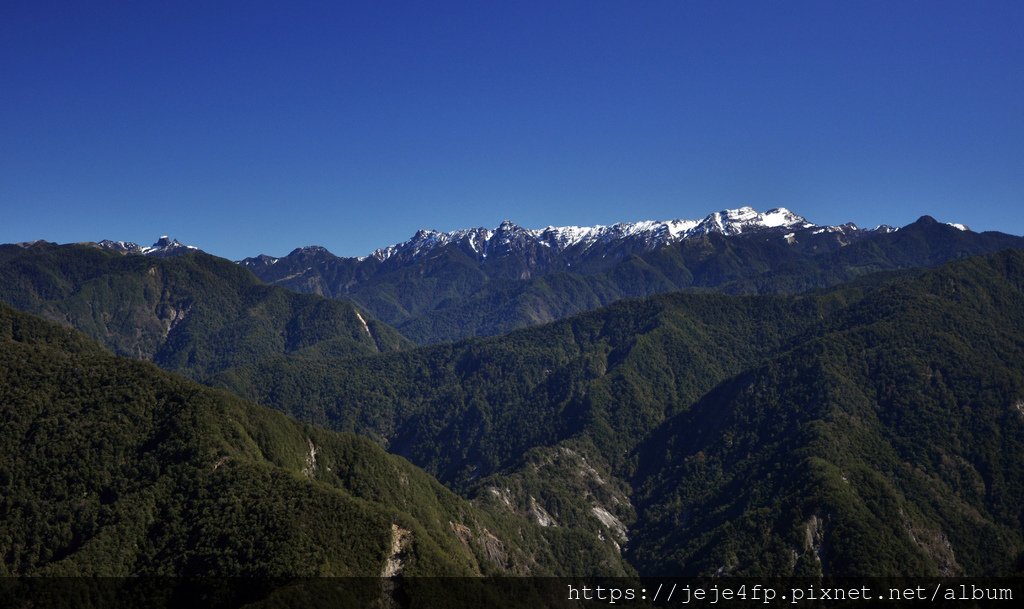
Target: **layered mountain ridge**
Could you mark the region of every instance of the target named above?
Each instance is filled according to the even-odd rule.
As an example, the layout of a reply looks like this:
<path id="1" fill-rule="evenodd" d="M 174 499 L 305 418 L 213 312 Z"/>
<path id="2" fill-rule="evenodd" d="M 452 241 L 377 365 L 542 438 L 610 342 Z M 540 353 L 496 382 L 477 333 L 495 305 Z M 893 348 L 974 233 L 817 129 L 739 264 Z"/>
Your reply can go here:
<path id="1" fill-rule="evenodd" d="M 884 225 L 865 230 L 852 223 L 835 226 L 818 225 L 783 207 L 762 212 L 747 207 L 711 213 L 701 220 L 645 221 L 593 227 L 568 226 L 529 230 L 506 220 L 494 229 L 476 228 L 445 232 L 421 229 L 409 240 L 358 258 L 337 257 L 321 245 L 299 248 L 280 258 L 262 255 L 236 263 L 266 283 L 296 291 L 354 303 L 366 319 L 379 319 L 418 344 L 429 344 L 476 336 L 492 336 L 611 304 L 616 300 L 684 290 L 736 293 L 792 293 L 831 286 L 872 272 L 931 266 L 972 255 L 1024 247 L 1024 238 L 993 232 L 975 233 L 962 224 L 942 223 L 927 215 L 902 229 Z M 151 246 L 109 241 L 84 245 L 130 257 L 175 258 L 202 251 L 164 236 Z M 24 250 L 41 244 L 19 244 Z"/>
<path id="2" fill-rule="evenodd" d="M 600 535 L 645 575 L 926 575 L 1006 574 L 1018 571 L 1024 547 L 1019 508 L 1024 431 L 1021 353 L 1024 252 L 1009 250 L 942 266 L 862 278 L 846 285 L 802 295 L 669 294 L 634 300 L 498 337 L 431 346 L 356 360 L 297 363 L 275 360 L 223 372 L 214 381 L 248 398 L 339 429 L 369 435 L 464 494 L 546 523 Z"/>
<path id="3" fill-rule="evenodd" d="M 28 247 L 0 246 L 0 301 L 45 318 L 77 327 L 118 355 L 148 360 L 196 378 L 225 367 L 279 353 L 312 356 L 327 352 L 338 354 L 368 354 L 402 348 L 408 344 L 396 331 L 365 315 L 350 303 L 265 285 L 250 273 L 227 260 L 188 249 L 188 255 L 152 256 L 113 253 L 110 249 L 80 244 L 58 245 L 42 242 Z"/>
<path id="4" fill-rule="evenodd" d="M 493 230 L 480 228 L 448 232 L 420 231 L 411 239 L 362 258 L 339 258 L 320 246 L 300 248 L 281 258 L 266 256 L 245 259 L 239 263 L 264 281 L 299 291 L 352 301 L 419 344 L 495 335 L 603 306 L 620 299 L 684 290 L 711 290 L 730 293 L 789 293 L 834 285 L 871 272 L 934 265 L 966 256 L 1024 246 L 1024 239 L 995 232 L 976 233 L 959 224 L 942 223 L 928 216 L 900 229 L 884 225 L 865 230 L 852 223 L 822 227 L 782 207 L 762 213 L 747 207 L 713 213 L 699 221 L 642 222 L 599 227 L 567 227 L 530 230 L 506 221 Z"/>
<path id="5" fill-rule="evenodd" d="M 884 224 L 871 228 L 862 228 L 851 222 L 840 225 L 818 225 L 784 207 L 774 208 L 761 213 L 749 206 L 711 212 L 702 219 L 645 220 L 593 226 L 550 226 L 540 229 L 527 229 L 507 219 L 494 228 L 478 227 L 444 231 L 424 228 L 419 230 L 408 240 L 377 249 L 367 256 L 343 259 L 361 261 L 372 259 L 382 262 L 395 257 L 408 261 L 424 255 L 437 248 L 453 244 L 478 255 L 480 260 L 508 253 L 524 246 L 538 245 L 559 252 L 574 251 L 579 254 L 595 246 L 629 242 L 648 250 L 686 239 L 715 234 L 731 236 L 784 229 L 792 230 L 781 236 L 787 243 L 796 244 L 796 231 L 810 230 L 813 235 L 827 233 L 847 236 L 894 232 L 899 228 Z M 130 241 L 104 239 L 94 243 L 98 247 L 124 254 L 166 257 L 202 251 L 199 247 L 183 243 L 164 234 L 153 245 L 146 246 Z M 260 254 L 237 262 L 245 267 L 272 265 L 285 258 Z M 288 256 L 300 254 L 335 255 L 323 246 L 311 245 L 294 249 Z M 971 231 L 965 224 L 950 222 L 946 225 L 965 231 Z M 19 243 L 26 248 L 37 242 Z"/>
<path id="6" fill-rule="evenodd" d="M 375 250 L 370 255 L 353 259 L 359 261 L 371 259 L 383 262 L 393 258 L 408 262 L 428 254 L 435 249 L 453 244 L 481 261 L 538 246 L 560 253 L 568 253 L 582 256 L 593 247 L 627 243 L 636 251 L 649 250 L 682 240 L 712 234 L 732 236 L 766 231 L 779 232 L 784 239 L 787 232 L 810 230 L 815 234 L 836 233 L 847 235 L 894 231 L 893 226 L 881 225 L 873 229 L 863 229 L 852 223 L 836 226 L 820 226 L 783 207 L 760 212 L 749 206 L 739 208 L 716 211 L 699 220 L 678 219 L 655 221 L 649 220 L 590 226 L 550 226 L 540 229 L 527 229 L 507 219 L 493 229 L 481 227 L 444 231 L 421 229 L 408 240 Z M 275 263 L 285 257 L 261 255 L 239 261 L 243 266 L 256 267 Z M 331 254 L 325 247 L 313 245 L 294 249 L 288 256 L 300 254 Z M 950 224 L 964 230 L 969 230 L 963 224 Z"/>
<path id="7" fill-rule="evenodd" d="M 108 573 L 376 572 L 401 528 L 446 547 L 417 563 L 433 573 L 575 573 L 669 575 L 970 575 L 1015 573 L 1024 562 L 1021 520 L 1024 382 L 1021 367 L 1024 238 L 998 233 L 975 233 L 925 217 L 896 231 L 770 226 L 755 217 L 736 234 L 706 233 L 639 253 L 593 246 L 589 264 L 541 272 L 520 249 L 482 264 L 452 242 L 412 260 L 334 259 L 280 260 L 274 268 L 303 264 L 324 287 L 346 278 L 353 304 L 264 284 L 243 266 L 196 251 L 161 258 L 113 251 L 93 244 L 0 245 L 0 301 L 83 331 L 117 353 L 153 363 L 313 424 L 362 435 L 422 468 L 462 498 L 434 493 L 448 508 L 394 518 L 390 500 L 364 511 L 329 489 L 309 490 L 333 513 L 366 519 L 365 552 L 303 562 L 294 543 L 269 548 L 262 564 L 235 552 L 207 536 L 223 528 L 221 497 L 242 497 L 270 515 L 268 531 L 290 531 L 291 498 L 317 462 L 329 483 L 342 465 L 364 454 L 374 463 L 365 479 L 338 477 L 357 499 L 376 496 L 382 476 L 401 487 L 377 446 L 297 425 L 244 423 L 269 416 L 251 406 L 216 407 L 222 398 L 179 380 L 154 410 L 150 391 L 172 378 L 98 354 L 47 370 L 66 350 L 23 346 L 26 323 L 59 338 L 67 330 L 0 309 L 0 338 L 8 358 L 0 377 L 19 427 L 5 431 L 6 459 L 0 460 L 0 497 L 18 497 L 17 558 L 4 560 L 9 573 L 93 571 L 130 538 L 144 551 Z M 195 418 L 194 428 L 146 463 L 186 465 L 171 477 L 102 470 L 120 460 L 79 461 L 84 473 L 94 472 L 97 510 L 70 529 L 26 506 L 44 496 L 49 472 L 32 469 L 38 458 L 17 459 L 25 447 L 60 447 L 59 468 L 101 436 L 77 436 L 68 430 L 92 430 L 96 416 L 122 417 L 183 412 L 120 443 L 129 454 Z M 505 333 L 415 349 L 375 314 L 405 313 L 404 333 Z M 170 506 L 147 523 L 177 523 L 171 535 L 136 518 L 117 519 L 151 503 L 148 486 L 129 497 L 139 476 L 158 485 L 151 500 Z M 287 484 L 266 484 L 238 470 L 249 436 L 258 444 L 244 464 Z M 205 450 L 208 429 L 223 429 L 229 460 Z M 80 489 L 70 487 L 60 513 L 76 514 Z M 230 511 L 235 532 L 248 530 L 245 512 Z M 180 461 L 178 447 L 203 449 L 199 459 Z M 165 486 L 182 490 L 183 503 L 160 493 Z M 460 565 L 439 562 L 442 553 L 462 555 Z M 523 542 L 518 559 L 512 557 L 512 536 Z M 61 470 L 70 482 L 83 472 Z"/>
<path id="8" fill-rule="evenodd" d="M 80 333 L 0 305 L 0 516 L 0 576 L 126 577 L 131 576 L 354 576 L 524 574 L 542 575 L 584 573 L 597 569 L 625 575 L 629 570 L 599 542 L 581 534 L 539 527 L 507 511 L 477 506 L 445 489 L 426 473 L 361 437 L 325 431 L 157 369 L 151 364 L 115 357 Z M 569 566 L 564 558 L 580 547 L 588 548 Z M 72 606 L 92 606 L 77 598 Z"/>

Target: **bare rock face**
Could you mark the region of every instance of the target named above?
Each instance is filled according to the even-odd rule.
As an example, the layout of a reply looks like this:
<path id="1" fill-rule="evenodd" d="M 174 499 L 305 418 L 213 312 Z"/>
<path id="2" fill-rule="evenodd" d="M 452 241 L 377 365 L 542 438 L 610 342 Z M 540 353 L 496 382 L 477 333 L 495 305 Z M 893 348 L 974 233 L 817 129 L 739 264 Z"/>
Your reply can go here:
<path id="1" fill-rule="evenodd" d="M 544 507 L 539 504 L 535 498 L 531 495 L 529 498 L 528 516 L 539 525 L 543 527 L 557 527 L 558 524 L 554 517 L 545 510 Z"/>
<path id="2" fill-rule="evenodd" d="M 404 558 L 413 540 L 413 536 L 410 530 L 400 527 L 398 524 L 392 523 L 391 528 L 391 541 L 390 552 L 383 566 L 380 577 L 385 578 L 389 578 L 396 577 L 402 574 L 404 567 Z"/>

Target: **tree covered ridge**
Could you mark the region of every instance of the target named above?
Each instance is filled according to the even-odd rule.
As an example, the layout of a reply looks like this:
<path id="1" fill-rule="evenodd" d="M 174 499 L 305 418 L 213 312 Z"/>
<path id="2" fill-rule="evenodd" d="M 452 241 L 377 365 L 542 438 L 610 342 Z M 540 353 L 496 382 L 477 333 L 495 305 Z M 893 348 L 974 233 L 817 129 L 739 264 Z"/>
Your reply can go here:
<path id="1" fill-rule="evenodd" d="M 419 469 L 362 438 L 313 428 L 233 396 L 163 372 L 150 364 L 114 357 L 77 332 L 0 306 L 0 487 L 0 573 L 11 575 L 378 575 L 393 548 L 393 526 L 405 532 L 407 541 L 398 557 L 405 575 L 626 573 L 624 564 L 585 537 L 568 531 L 546 531 L 515 515 L 479 507 L 456 496 Z"/>
<path id="2" fill-rule="evenodd" d="M 971 574 L 1012 572 L 1021 549 L 1021 415 L 1024 331 L 1024 252 L 1008 251 L 927 270 L 870 278 L 829 290 L 796 296 L 742 296 L 675 294 L 634 301 L 496 338 L 423 348 L 334 366 L 329 362 L 306 365 L 271 360 L 220 374 L 218 382 L 298 416 L 370 435 L 465 493 L 503 498 L 515 510 L 529 515 L 534 500 L 552 517 L 601 533 L 591 510 L 599 506 L 630 525 L 626 555 L 641 573 L 692 573 Z M 582 481 L 584 467 L 592 467 L 607 484 L 603 492 Z M 587 465 L 565 459 L 566 449 L 582 455 Z M 616 501 L 597 502 L 602 492 Z"/>
<path id="3" fill-rule="evenodd" d="M 249 272 L 228 261 L 199 252 L 161 259 L 115 253 L 92 246 L 37 243 L 29 247 L 0 246 L 0 300 L 21 310 L 76 327 L 120 355 L 149 360 L 197 379 L 227 367 L 253 363 L 274 353 L 301 356 L 369 354 L 397 349 L 408 344 L 397 332 L 347 303 L 264 285 Z"/>
<path id="4" fill-rule="evenodd" d="M 212 367 L 207 381 L 316 425 L 360 433 L 421 466 L 481 510 L 470 535 L 441 518 L 419 538 L 456 539 L 475 553 L 462 564 L 472 571 L 620 573 L 634 567 L 643 574 L 974 574 L 1015 572 L 1022 552 L 1020 502 L 1021 346 L 1024 342 L 1024 252 L 1008 251 L 927 270 L 866 274 L 843 286 L 797 295 L 738 296 L 681 292 L 630 301 L 504 336 L 361 356 L 326 339 L 291 351 L 275 346 L 231 362 L 234 347 L 260 332 L 241 331 L 234 341 L 212 332 L 183 333 L 179 354 L 210 341 L 229 356 Z M 117 318 L 104 308 L 118 299 L 75 300 L 56 278 L 79 272 L 68 285 L 106 285 L 97 293 L 120 294 L 121 276 L 89 262 L 54 271 L 50 265 L 89 248 L 48 248 L 49 261 L 17 271 L 30 258 L 20 254 L 0 271 L 37 287 L 27 304 L 89 302 L 96 310 L 76 319 Z M 293 476 L 302 470 L 315 432 L 290 432 L 287 455 Z M 63 351 L 98 349 L 66 329 L 45 325 L 24 336 L 66 341 Z M 250 497 L 252 505 L 281 505 L 277 499 L 262 502 L 246 481 L 219 494 Z M 389 470 L 368 467 L 368 477 L 338 478 L 375 487 Z M 258 284 L 249 276 L 252 293 L 292 302 L 286 292 Z M 195 264 L 223 265 L 211 257 L 182 257 L 185 286 Z M 229 305 L 251 292 L 242 281 L 227 284 Z M 196 375 L 187 358 L 157 362 Z M 291 530 L 283 507 L 268 529 Z M 67 385 L 97 388 L 90 378 L 61 377 Z M 363 439 L 352 454 L 383 455 Z M 131 338 L 132 322 L 103 326 Z M 499 551 L 484 530 L 521 552 Z M 53 376 L 27 384 L 41 391 L 56 383 Z M 221 423 L 204 420 L 192 430 L 221 429 Z M 269 496 L 283 488 L 276 478 L 264 485 Z M 265 309 L 268 321 L 292 306 Z M 328 300 L 302 295 L 316 306 L 333 307 Z M 201 514 L 218 513 L 232 506 L 216 504 Z M 206 522 L 191 512 L 184 522 Z"/>
<path id="5" fill-rule="evenodd" d="M 946 266 L 912 281 L 878 288 L 846 311 L 822 334 L 719 386 L 691 409 L 665 424 L 643 449 L 653 469 L 644 487 L 643 543 L 636 546 L 653 569 L 674 570 L 681 562 L 705 570 L 835 572 L 856 574 L 931 573 L 951 575 L 1010 572 L 1021 568 L 1023 476 L 1020 459 L 1024 444 L 1024 371 L 1021 363 L 1024 347 L 1024 257 L 1018 251 Z"/>

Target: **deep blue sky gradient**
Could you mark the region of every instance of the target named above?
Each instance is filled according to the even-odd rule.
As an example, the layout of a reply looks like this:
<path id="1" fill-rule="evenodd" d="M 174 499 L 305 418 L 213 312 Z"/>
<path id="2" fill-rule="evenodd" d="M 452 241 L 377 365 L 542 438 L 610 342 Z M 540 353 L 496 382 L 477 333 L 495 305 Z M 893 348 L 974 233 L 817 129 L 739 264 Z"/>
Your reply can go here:
<path id="1" fill-rule="evenodd" d="M 232 259 L 262 253 L 281 255 L 300 245 L 321 244 L 341 255 L 358 255 L 407 238 L 418 228 L 494 227 L 505 217 L 529 227 L 645 219 L 698 218 L 715 209 L 788 207 L 817 223 L 906 224 L 925 213 L 981 229 L 1024 234 L 1024 2 L 402 2 L 6 2 L 0 3 L 0 241 L 125 239 L 148 243 L 165 233 Z"/>

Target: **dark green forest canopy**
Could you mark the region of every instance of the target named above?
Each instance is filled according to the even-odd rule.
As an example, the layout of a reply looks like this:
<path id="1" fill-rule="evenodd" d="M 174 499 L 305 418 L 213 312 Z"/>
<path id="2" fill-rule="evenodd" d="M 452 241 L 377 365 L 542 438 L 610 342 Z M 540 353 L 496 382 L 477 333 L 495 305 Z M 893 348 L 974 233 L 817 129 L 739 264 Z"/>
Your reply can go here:
<path id="1" fill-rule="evenodd" d="M 543 529 L 508 511 L 476 506 L 453 494 L 424 472 L 365 439 L 310 427 L 224 392 L 201 386 L 144 363 L 114 357 L 79 332 L 0 306 L 0 545 L 0 575 L 379 575 L 388 557 L 396 555 L 405 575 L 540 574 L 627 574 L 628 567 L 591 537 L 565 530 Z M 395 531 L 402 531 L 400 552 L 394 553 Z"/>
<path id="2" fill-rule="evenodd" d="M 644 480 L 636 498 L 641 507 L 633 560 L 647 571 L 673 571 L 681 565 L 705 573 L 723 567 L 753 573 L 828 571 L 847 574 L 886 575 L 895 573 L 1004 574 L 1021 569 L 1024 418 L 1024 258 L 1019 251 L 973 259 L 869 292 L 814 337 L 719 385 L 690 408 L 667 422 L 639 448 Z"/>
<path id="3" fill-rule="evenodd" d="M 254 275 L 229 261 L 199 252 L 159 259 L 136 255 L 122 255 L 88 244 L 59 246 L 43 242 L 28 246 L 0 245 L 0 300 L 19 309 L 78 328 L 120 355 L 153 361 L 161 366 L 197 378 L 228 367 L 254 363 L 275 353 L 302 356 L 369 354 L 401 348 L 408 344 L 396 331 L 362 313 L 350 304 L 264 285 Z"/>
<path id="4" fill-rule="evenodd" d="M 924 270 L 861 274 L 842 286 L 796 295 L 670 294 L 635 300 L 503 336 L 387 353 L 377 339 L 390 330 L 343 303 L 265 286 L 229 263 L 199 254 L 160 262 L 76 247 L 41 246 L 30 255 L 2 247 L 3 298 L 101 337 L 105 345 L 163 345 L 149 356 L 157 362 L 317 425 L 358 433 L 411 460 L 474 503 L 456 516 L 440 507 L 434 519 L 406 509 L 402 527 L 421 526 L 457 563 L 422 561 L 447 572 L 624 572 L 634 567 L 642 574 L 1004 574 L 1020 570 L 1022 552 L 1024 364 L 1024 252 L 1008 251 Z M 79 573 L 88 561 L 73 531 L 112 531 L 109 520 L 79 520 L 47 513 L 22 528 L 46 532 L 8 563 L 16 573 L 55 568 L 68 560 L 44 540 L 61 539 Z M 320 447 L 331 434 L 289 422 L 287 450 L 258 449 L 300 482 L 310 439 Z M 95 345 L 62 327 L 45 324 L 28 333 L 11 321 L 10 338 L 29 343 L 63 340 L 58 350 L 105 358 Z M 394 496 L 375 489 L 386 469 L 374 466 L 367 476 L 320 482 L 373 502 L 389 516 Z M 216 306 L 169 333 L 162 286 Z M 177 562 L 166 569 L 177 572 L 240 572 L 256 550 L 247 547 L 236 562 Z M 136 485 L 202 490 L 193 478 L 211 464 L 188 457 L 192 472 Z M 278 437 L 244 422 L 243 432 L 218 432 L 217 441 L 239 452 L 250 443 L 232 437 Z M 392 460 L 367 440 L 343 434 L 350 454 Z M 223 417 L 192 415 L 192 430 L 202 438 Z M 293 572 L 344 571 L 336 564 L 372 566 L 340 558 Z M 134 404 L 144 392 L 123 398 L 100 392 L 94 404 Z M 181 550 L 168 537 L 167 553 L 147 558 L 150 571 Z M 192 394 L 239 405 L 237 398 L 188 385 Z M 503 541 L 507 561 L 495 560 L 484 529 Z M 293 527 L 290 504 L 281 504 L 273 529 Z M 253 559 L 251 572 L 282 572 L 284 564 Z M 114 553 L 122 534 L 106 533 L 108 541 L 84 544 Z M 434 496 L 464 507 L 465 501 L 431 481 Z M 205 511 L 175 517 L 191 535 Z M 375 531 L 378 557 L 384 554 L 390 517 Z M 15 475 L 25 464 L 3 470 L 2 484 L 28 480 Z M 474 531 L 467 546 L 460 541 L 449 521 Z M 28 386 L 49 391 L 55 377 L 42 375 Z M 152 331 L 134 332 L 139 319 L 156 319 Z M 8 368 L 30 379 L 18 355 Z M 107 517 L 111 509 L 98 498 L 94 514 Z M 101 382 L 104 391 L 138 382 Z M 935 243 L 925 238 L 917 245 L 934 254 Z M 133 468 L 122 478 L 150 480 Z M 266 494 L 281 493 L 276 481 L 266 483 Z M 224 493 L 245 495 L 245 481 Z M 24 496 L 44 496 L 51 490 L 36 488 Z M 79 376 L 58 376 L 74 388 Z M 179 505 L 159 494 L 157 505 Z M 200 454 L 193 447 L 172 456 Z"/>
<path id="5" fill-rule="evenodd" d="M 634 301 L 502 337 L 426 348 L 338 364 L 327 361 L 309 365 L 279 360 L 225 372 L 216 381 L 258 400 L 309 420 L 370 435 L 467 493 L 486 493 L 503 485 L 520 490 L 519 508 L 537 496 L 551 513 L 586 513 L 573 496 L 577 483 L 556 458 L 562 448 L 578 452 L 635 503 L 614 513 L 632 524 L 628 555 L 641 572 L 832 573 L 986 573 L 1012 570 L 1021 548 L 1021 452 L 1022 346 L 1024 342 L 1024 252 L 1009 251 L 930 270 L 865 279 L 847 286 L 800 296 L 741 296 L 675 294 Z M 553 477 L 539 479 L 528 472 L 549 466 Z"/>

